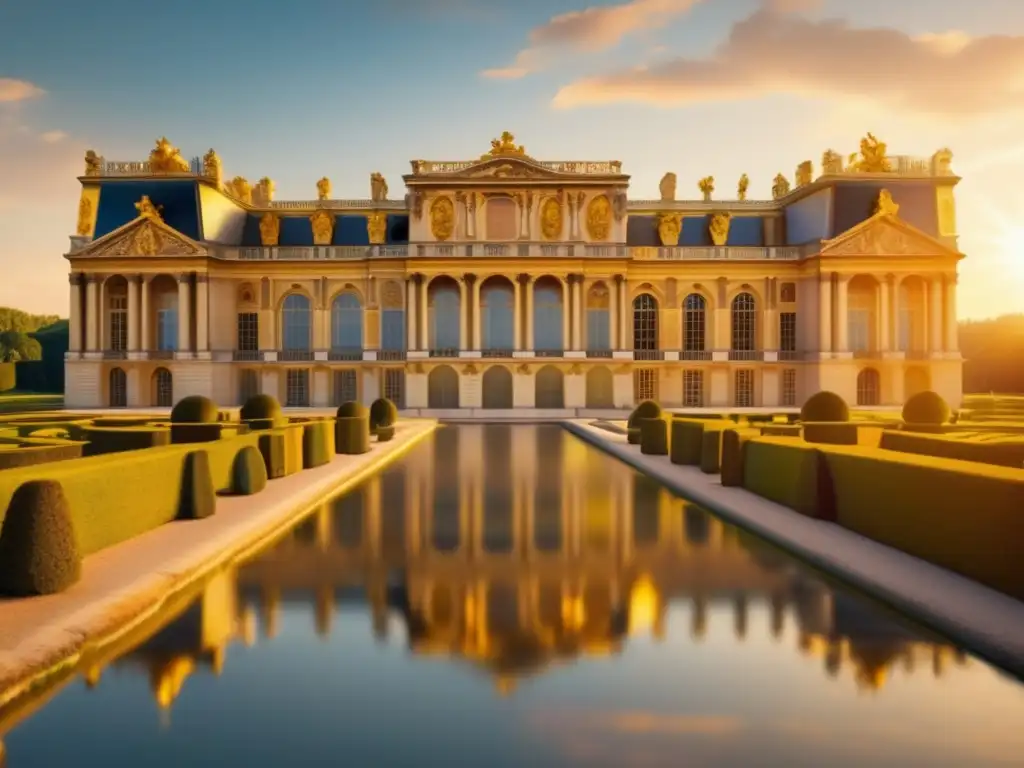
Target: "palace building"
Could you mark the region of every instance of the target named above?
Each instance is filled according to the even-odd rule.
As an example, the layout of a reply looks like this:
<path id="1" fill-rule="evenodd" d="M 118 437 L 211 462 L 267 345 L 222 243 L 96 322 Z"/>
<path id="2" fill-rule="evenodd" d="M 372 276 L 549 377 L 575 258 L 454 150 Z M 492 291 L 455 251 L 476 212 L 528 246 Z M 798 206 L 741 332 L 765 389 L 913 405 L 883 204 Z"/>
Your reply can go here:
<path id="1" fill-rule="evenodd" d="M 700 179 L 697 199 L 677 200 L 675 173 L 663 176 L 658 199 L 630 199 L 628 176 L 618 161 L 540 161 L 505 133 L 484 154 L 466 162 L 413 160 L 403 194 L 390 195 L 383 175 L 370 175 L 371 199 L 334 200 L 328 178 L 316 182 L 316 200 L 277 201 L 272 180 L 225 179 L 217 152 L 188 161 L 164 138 L 143 162 L 115 162 L 87 152 L 77 224 L 70 248 L 70 346 L 66 367 L 67 407 L 163 407 L 194 393 L 230 406 L 262 391 L 292 407 L 323 407 L 386 396 L 409 410 L 453 415 L 475 409 L 522 414 L 627 409 L 644 398 L 684 407 L 796 407 L 817 390 L 831 389 L 859 406 L 896 405 L 917 391 L 932 389 L 955 405 L 962 399 L 956 317 L 957 241 L 951 152 L 943 149 L 926 159 L 887 155 L 886 145 L 869 134 L 849 158 L 827 150 L 817 175 L 810 161 L 798 166 L 793 184 L 779 173 L 770 200 L 748 200 L 746 174 L 728 199 L 716 199 L 714 177 Z"/>

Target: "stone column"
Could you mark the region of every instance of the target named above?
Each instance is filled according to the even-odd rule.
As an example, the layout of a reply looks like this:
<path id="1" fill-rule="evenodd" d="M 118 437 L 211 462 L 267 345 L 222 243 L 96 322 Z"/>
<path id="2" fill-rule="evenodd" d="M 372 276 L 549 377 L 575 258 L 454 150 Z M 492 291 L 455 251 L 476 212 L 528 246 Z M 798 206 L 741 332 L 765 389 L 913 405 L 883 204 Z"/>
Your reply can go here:
<path id="1" fill-rule="evenodd" d="M 848 331 L 848 294 L 849 276 L 837 276 L 835 311 L 835 343 L 837 352 L 849 352 Z"/>
<path id="2" fill-rule="evenodd" d="M 69 273 L 69 292 L 69 352 L 80 352 L 82 347 L 82 310 L 81 291 L 82 273 Z"/>
<path id="3" fill-rule="evenodd" d="M 139 308 L 140 300 L 141 275 L 133 275 L 128 278 L 127 311 L 127 351 L 134 352 L 139 351 L 139 337 L 140 313 Z"/>
<path id="4" fill-rule="evenodd" d="M 472 350 L 481 350 L 482 346 L 482 328 L 481 305 L 481 295 L 482 281 L 479 276 L 474 276 L 472 295 Z"/>
<path id="5" fill-rule="evenodd" d="M 620 313 L 619 317 L 620 327 L 619 335 L 620 339 L 619 349 L 624 350 L 629 350 L 633 348 L 633 344 L 630 334 L 630 308 L 628 296 L 628 290 L 627 281 L 624 276 L 619 285 L 619 301 Z"/>
<path id="6" fill-rule="evenodd" d="M 86 285 L 85 320 L 86 330 L 86 352 L 94 352 L 99 350 L 98 322 L 99 318 L 98 295 L 98 275 L 85 275 Z"/>
<path id="7" fill-rule="evenodd" d="M 887 278 L 883 278 L 879 283 L 877 297 L 877 319 L 878 323 L 877 332 L 877 338 L 878 350 L 884 353 L 890 351 L 890 325 L 889 321 L 891 310 L 891 306 L 889 294 L 889 284 Z"/>
<path id="8" fill-rule="evenodd" d="M 529 228 L 529 212 L 528 199 L 525 192 L 517 200 L 519 207 L 520 218 L 519 239 L 529 239 L 530 235 Z"/>
<path id="9" fill-rule="evenodd" d="M 577 228 L 575 195 L 571 193 L 567 197 L 569 233 L 568 238 L 570 241 L 577 240 Z"/>
<path id="10" fill-rule="evenodd" d="M 527 350 L 534 350 L 534 310 L 533 282 L 531 277 L 527 275 L 524 280 L 525 300 L 525 327 L 526 331 L 525 336 L 525 346 Z"/>
<path id="11" fill-rule="evenodd" d="M 608 312 L 609 332 L 609 345 L 612 350 L 619 350 L 618 304 L 619 300 L 619 293 L 618 284 L 622 276 L 616 275 L 609 290 L 609 308 Z"/>
<path id="12" fill-rule="evenodd" d="M 428 309 L 429 311 L 428 290 L 429 277 L 425 275 L 420 275 L 419 322 L 419 337 L 420 341 L 419 346 L 420 350 L 429 350 L 430 341 L 428 324 L 429 320 Z"/>
<path id="13" fill-rule="evenodd" d="M 106 276 L 97 276 L 97 300 L 93 311 L 97 314 L 97 350 L 105 350 L 109 348 L 108 338 L 109 339 L 110 324 L 109 319 L 106 280 Z"/>
<path id="14" fill-rule="evenodd" d="M 888 275 L 890 307 L 889 309 L 890 327 L 890 346 L 893 351 L 900 351 L 900 327 L 901 323 L 900 308 L 900 296 L 899 283 L 894 275 Z"/>
<path id="15" fill-rule="evenodd" d="M 941 276 L 932 279 L 930 284 L 929 311 L 929 322 L 930 339 L 929 348 L 931 352 L 941 352 L 943 348 L 944 327 L 943 322 L 943 312 L 944 289 Z"/>
<path id="16" fill-rule="evenodd" d="M 150 302 L 149 298 L 150 288 L 150 282 L 146 275 L 139 275 L 140 285 L 140 340 L 139 347 L 141 351 L 149 351 L 152 341 L 150 327 Z"/>
<path id="17" fill-rule="evenodd" d="M 818 308 L 819 318 L 819 337 L 818 346 L 820 352 L 830 352 L 832 348 L 831 337 L 831 322 L 832 288 L 831 273 L 822 273 L 819 278 L 819 304 Z"/>
<path id="18" fill-rule="evenodd" d="M 514 295 L 513 313 L 514 325 L 514 351 L 522 351 L 523 307 L 523 297 L 522 276 L 517 275 L 513 281 Z"/>
<path id="19" fill-rule="evenodd" d="M 191 293 L 190 289 L 191 273 L 183 273 L 178 276 L 178 352 L 188 352 L 192 351 L 191 340 Z"/>
<path id="20" fill-rule="evenodd" d="M 955 352 L 959 351 L 957 308 L 957 285 L 958 279 L 956 274 L 947 275 L 945 287 L 946 298 L 945 311 L 945 327 L 946 331 L 945 346 L 945 352 Z"/>
<path id="21" fill-rule="evenodd" d="M 572 285 L 573 301 L 573 350 L 580 351 L 584 349 L 583 342 L 582 329 L 583 303 L 582 299 L 583 289 L 583 275 L 576 275 Z"/>
<path id="22" fill-rule="evenodd" d="M 209 302 L 208 297 L 209 279 L 207 274 L 196 274 L 196 351 L 201 352 L 209 352 Z"/>
<path id="23" fill-rule="evenodd" d="M 571 328 L 571 316 L 573 309 L 572 295 L 573 293 L 573 275 L 566 275 L 561 281 L 563 298 L 562 327 L 562 351 L 572 349 Z"/>
<path id="24" fill-rule="evenodd" d="M 467 280 L 464 276 L 458 279 L 460 303 L 459 347 L 459 351 L 468 350 L 468 345 L 469 304 L 468 300 Z"/>
<path id="25" fill-rule="evenodd" d="M 408 350 L 414 350 L 418 349 L 417 329 L 416 317 L 417 313 L 416 280 L 415 275 L 409 277 L 407 281 L 406 302 L 406 320 L 407 324 L 406 339 L 406 346 Z"/>
<path id="26" fill-rule="evenodd" d="M 764 297 L 761 314 L 762 320 L 761 341 L 761 348 L 767 350 L 777 350 L 779 346 L 779 333 L 776 308 L 777 304 L 777 278 L 765 278 L 764 285 Z"/>

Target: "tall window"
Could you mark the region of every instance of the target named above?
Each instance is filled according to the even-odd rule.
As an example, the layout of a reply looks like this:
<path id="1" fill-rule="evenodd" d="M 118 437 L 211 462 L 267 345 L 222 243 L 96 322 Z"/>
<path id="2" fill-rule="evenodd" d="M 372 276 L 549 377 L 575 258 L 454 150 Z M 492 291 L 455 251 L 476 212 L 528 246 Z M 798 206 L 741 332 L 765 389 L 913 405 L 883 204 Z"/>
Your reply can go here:
<path id="1" fill-rule="evenodd" d="M 541 279 L 534 286 L 534 346 L 537 351 L 546 351 L 551 352 L 563 350 L 563 321 L 562 288 L 561 284 L 551 279 Z"/>
<path id="2" fill-rule="evenodd" d="M 168 369 L 164 368 L 158 368 L 154 374 L 154 398 L 156 407 L 171 407 L 173 404 L 173 384 L 172 375 Z"/>
<path id="3" fill-rule="evenodd" d="M 685 370 L 683 374 L 683 405 L 686 407 L 703 407 L 703 372 L 698 370 Z"/>
<path id="4" fill-rule="evenodd" d="M 237 349 L 240 351 L 257 352 L 259 348 L 259 339 L 258 320 L 259 316 L 257 312 L 240 312 L 237 316 Z"/>
<path id="5" fill-rule="evenodd" d="M 634 370 L 634 398 L 637 404 L 645 400 L 658 400 L 658 387 L 657 370 L 649 368 L 642 368 Z"/>
<path id="6" fill-rule="evenodd" d="M 125 371 L 120 368 L 112 368 L 109 374 L 109 382 L 108 401 L 110 407 L 127 407 L 127 380 Z"/>
<path id="7" fill-rule="evenodd" d="M 282 348 L 286 350 L 310 350 L 312 337 L 312 312 L 309 298 L 301 294 L 291 294 L 285 298 L 282 307 Z"/>
<path id="8" fill-rule="evenodd" d="M 460 343 L 460 296 L 458 288 L 449 282 L 435 282 L 430 286 L 429 301 L 429 347 L 433 350 L 458 350 Z"/>
<path id="9" fill-rule="evenodd" d="M 291 407 L 309 407 L 309 371 L 306 369 L 288 369 L 286 373 L 286 406 Z"/>
<path id="10" fill-rule="evenodd" d="M 706 300 L 700 294 L 689 294 L 684 301 L 683 326 L 684 351 L 691 352 L 705 351 L 706 335 Z"/>
<path id="11" fill-rule="evenodd" d="M 633 302 L 634 324 L 634 350 L 658 350 L 657 301 L 652 295 L 645 293 L 636 297 Z"/>
<path id="12" fill-rule="evenodd" d="M 361 350 L 363 346 L 363 313 L 361 304 L 357 296 L 351 293 L 342 293 L 336 297 L 332 303 L 331 312 L 331 348 L 337 350 Z"/>
<path id="13" fill-rule="evenodd" d="M 127 296 L 123 295 L 111 295 L 109 298 L 110 350 L 119 351 L 127 351 L 127 331 L 128 327 Z"/>
<path id="14" fill-rule="evenodd" d="M 402 351 L 406 349 L 405 335 L 406 331 L 406 324 L 405 311 L 400 308 L 384 308 L 381 313 L 381 349 L 388 351 Z"/>
<path id="15" fill-rule="evenodd" d="M 795 312 L 782 312 L 779 316 L 779 347 L 780 351 L 792 352 L 796 351 L 796 319 L 797 317 Z"/>
<path id="16" fill-rule="evenodd" d="M 357 371 L 350 369 L 335 371 L 333 377 L 333 402 L 336 407 L 346 402 L 358 401 Z"/>
<path id="17" fill-rule="evenodd" d="M 923 283 L 917 278 L 908 278 L 899 286 L 899 328 L 898 339 L 901 351 L 921 351 L 925 349 L 924 321 L 925 317 L 925 291 Z"/>
<path id="18" fill-rule="evenodd" d="M 588 293 L 586 315 L 587 328 L 586 329 L 587 349 L 593 351 L 603 351 L 611 349 L 610 336 L 609 291 L 604 284 L 595 284 Z"/>
<path id="19" fill-rule="evenodd" d="M 480 300 L 481 344 L 485 350 L 512 350 L 514 343 L 514 295 L 512 286 L 502 280 L 491 280 L 482 286 Z"/>
<path id="20" fill-rule="evenodd" d="M 756 303 L 754 297 L 749 293 L 744 292 L 738 295 L 733 299 L 731 312 L 732 328 L 732 349 L 736 351 L 754 351 L 756 347 Z"/>
<path id="21" fill-rule="evenodd" d="M 866 368 L 859 372 L 857 379 L 857 406 L 875 406 L 879 404 L 880 400 L 880 376 L 877 370 L 870 368 Z"/>
<path id="22" fill-rule="evenodd" d="M 405 370 L 394 368 L 384 368 L 383 389 L 383 396 L 393 402 L 400 409 L 405 409 Z"/>
<path id="23" fill-rule="evenodd" d="M 158 293 L 156 299 L 157 305 L 156 316 L 157 349 L 161 351 L 173 351 L 178 349 L 178 324 L 177 295 L 172 292 Z"/>
<path id="24" fill-rule="evenodd" d="M 753 370 L 749 369 L 740 369 L 735 372 L 735 403 L 736 407 L 752 407 L 754 404 L 754 383 Z"/>
<path id="25" fill-rule="evenodd" d="M 782 373 L 782 406 L 795 407 L 797 402 L 796 387 L 796 379 L 797 371 L 794 369 L 784 369 Z"/>

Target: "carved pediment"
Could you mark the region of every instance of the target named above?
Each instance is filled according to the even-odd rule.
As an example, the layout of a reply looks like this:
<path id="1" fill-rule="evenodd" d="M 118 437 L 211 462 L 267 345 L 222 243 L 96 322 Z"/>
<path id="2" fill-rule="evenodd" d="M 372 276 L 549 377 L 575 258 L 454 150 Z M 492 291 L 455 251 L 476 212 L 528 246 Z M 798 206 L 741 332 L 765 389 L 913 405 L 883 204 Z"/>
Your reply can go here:
<path id="1" fill-rule="evenodd" d="M 161 257 L 194 256 L 204 256 L 208 251 L 200 244 L 184 235 L 157 218 L 143 215 L 97 240 L 76 253 L 76 257 L 156 256 Z"/>
<path id="2" fill-rule="evenodd" d="M 822 242 L 821 256 L 940 256 L 959 255 L 957 251 L 893 215 L 881 213 L 874 216 L 835 238 Z"/>
<path id="3" fill-rule="evenodd" d="M 569 174 L 558 173 L 548 169 L 528 159 L 509 157 L 496 157 L 473 164 L 464 169 L 444 175 L 456 178 L 486 179 L 491 178 L 506 179 L 551 179 L 564 177 Z"/>

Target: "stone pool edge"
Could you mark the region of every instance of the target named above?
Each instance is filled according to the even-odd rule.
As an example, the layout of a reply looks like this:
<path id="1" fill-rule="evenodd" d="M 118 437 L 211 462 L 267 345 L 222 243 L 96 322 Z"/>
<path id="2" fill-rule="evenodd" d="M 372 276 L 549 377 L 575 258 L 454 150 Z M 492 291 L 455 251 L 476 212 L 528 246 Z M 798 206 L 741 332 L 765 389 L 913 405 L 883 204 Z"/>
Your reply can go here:
<path id="1" fill-rule="evenodd" d="M 99 594 L 76 594 L 74 586 L 67 594 L 26 599 L 36 601 L 62 599 L 61 614 L 66 620 L 44 620 L 31 627 L 15 648 L 0 650 L 0 707 L 6 706 L 78 664 L 86 653 L 118 640 L 158 614 L 178 596 L 228 563 L 257 553 L 315 506 L 372 476 L 430 436 L 439 425 L 436 419 L 414 419 L 402 423 L 393 440 L 387 443 L 372 443 L 370 453 L 353 456 L 338 455 L 329 464 L 274 480 L 258 496 L 218 498 L 218 506 L 245 508 L 210 538 L 203 537 L 211 529 L 206 520 L 172 523 L 87 558 L 86 568 L 94 561 L 148 538 L 151 546 L 163 531 L 167 539 L 173 526 L 191 526 L 183 546 L 173 547 L 163 562 L 153 566 L 130 569 L 113 587 L 106 585 Z M 17 612 L 19 601 L 10 600 L 0 606 L 0 615 Z M 207 520 L 218 523 L 218 514 Z"/>
<path id="2" fill-rule="evenodd" d="M 827 522 L 809 519 L 745 490 L 721 486 L 718 475 L 706 475 L 696 467 L 672 465 L 667 456 L 641 455 L 638 446 L 628 446 L 624 435 L 616 435 L 582 421 L 563 421 L 562 426 L 570 433 L 654 479 L 667 488 L 718 515 L 727 522 L 755 534 L 813 566 L 893 608 L 926 627 L 941 634 L 990 663 L 1024 680 L 1024 603 L 947 570 Z"/>

